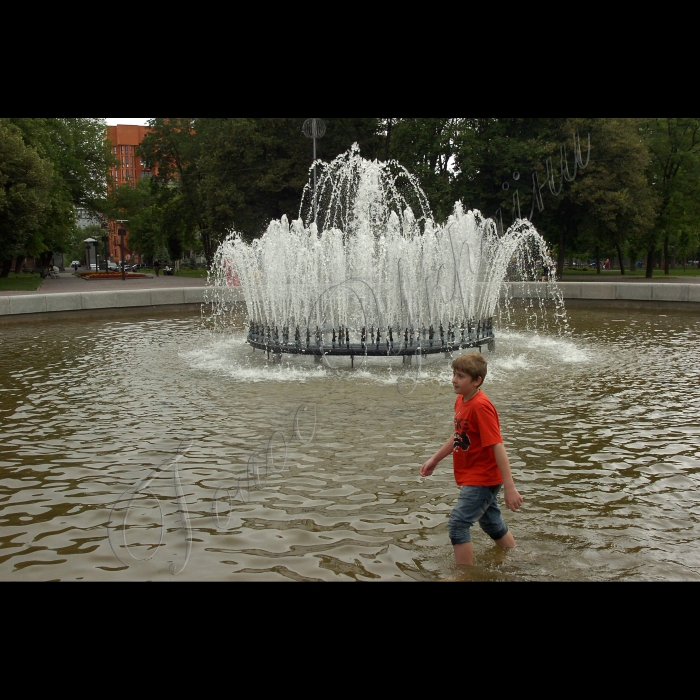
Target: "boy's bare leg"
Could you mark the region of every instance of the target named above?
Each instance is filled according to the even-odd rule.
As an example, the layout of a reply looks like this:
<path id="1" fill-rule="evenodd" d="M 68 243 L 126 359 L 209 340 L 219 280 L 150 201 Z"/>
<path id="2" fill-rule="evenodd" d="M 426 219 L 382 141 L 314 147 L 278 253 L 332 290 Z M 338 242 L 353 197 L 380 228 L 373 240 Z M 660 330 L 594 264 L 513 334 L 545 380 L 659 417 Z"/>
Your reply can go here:
<path id="1" fill-rule="evenodd" d="M 516 543 L 512 534 L 509 530 L 505 536 L 495 541 L 495 544 L 501 547 L 510 548 L 516 548 Z"/>
<path id="2" fill-rule="evenodd" d="M 473 562 L 473 548 L 471 542 L 453 545 L 456 564 L 459 565 L 465 565 L 470 566 Z"/>

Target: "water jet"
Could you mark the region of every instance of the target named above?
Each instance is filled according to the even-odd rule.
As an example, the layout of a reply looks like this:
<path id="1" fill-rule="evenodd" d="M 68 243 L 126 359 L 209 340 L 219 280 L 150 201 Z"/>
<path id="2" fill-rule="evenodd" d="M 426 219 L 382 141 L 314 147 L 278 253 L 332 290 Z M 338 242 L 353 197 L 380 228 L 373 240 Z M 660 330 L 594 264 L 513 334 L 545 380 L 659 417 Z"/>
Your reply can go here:
<path id="1" fill-rule="evenodd" d="M 458 203 L 444 224 L 437 223 L 417 179 L 398 163 L 362 159 L 357 145 L 322 168 L 317 188 L 317 205 L 313 200 L 313 187 L 306 185 L 298 218 L 290 222 L 286 216 L 270 223 L 262 237 L 249 243 L 233 231 L 218 249 L 210 278 L 210 297 L 217 309 L 214 317 L 223 316 L 231 305 L 227 294 L 234 278 L 241 283 L 248 315 L 247 343 L 277 359 L 283 354 L 311 355 L 317 358 L 335 355 L 353 358 L 375 356 L 407 358 L 473 348 L 495 350 L 494 315 L 509 314 L 515 300 L 505 293 L 507 281 L 537 279 L 537 266 L 553 267 L 544 240 L 529 221 L 521 218 L 501 234 L 494 221 Z M 540 299 L 540 307 L 551 297 L 564 307 L 551 279 Z"/>

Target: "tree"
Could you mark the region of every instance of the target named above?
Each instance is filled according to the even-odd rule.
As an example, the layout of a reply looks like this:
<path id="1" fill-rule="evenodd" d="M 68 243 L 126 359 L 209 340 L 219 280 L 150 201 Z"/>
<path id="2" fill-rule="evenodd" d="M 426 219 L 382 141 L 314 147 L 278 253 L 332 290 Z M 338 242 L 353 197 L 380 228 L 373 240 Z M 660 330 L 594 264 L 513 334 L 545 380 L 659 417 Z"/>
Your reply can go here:
<path id="1" fill-rule="evenodd" d="M 573 221 L 595 252 L 599 272 L 602 249 L 608 255 L 614 250 L 619 260 L 621 274 L 625 274 L 623 259 L 626 246 L 646 235 L 653 225 L 656 212 L 656 199 L 646 176 L 650 160 L 648 146 L 640 136 L 638 119 L 614 118 L 568 119 L 563 128 L 570 133 L 590 134 L 591 144 L 590 161 L 563 194 L 564 207 L 562 213 L 569 221 Z M 564 222 L 559 218 L 559 225 L 563 228 Z"/>
<path id="2" fill-rule="evenodd" d="M 433 214 L 438 221 L 445 221 L 452 212 L 456 199 L 455 187 L 457 158 L 468 130 L 470 120 L 453 118 L 394 118 L 386 121 L 386 155 L 399 161 L 408 171 L 417 176 L 433 210 Z"/>
<path id="3" fill-rule="evenodd" d="M 303 190 L 308 181 L 312 157 L 312 144 L 302 133 L 303 118 L 165 118 L 152 120 L 150 134 L 145 137 L 140 149 L 141 156 L 158 171 L 153 183 L 157 190 L 163 234 L 170 242 L 171 252 L 179 243 L 195 237 L 210 265 L 219 242 L 234 228 L 249 239 L 261 235 L 269 221 L 286 214 L 294 219 L 298 214 Z M 382 145 L 377 119 L 353 118 L 326 119 L 327 129 L 325 136 L 317 141 L 317 158 L 330 161 L 357 141 L 366 157 L 377 157 Z"/>
<path id="4" fill-rule="evenodd" d="M 262 234 L 269 221 L 286 215 L 292 219 L 298 216 L 304 186 L 309 182 L 313 154 L 311 140 L 304 137 L 302 130 L 303 118 L 228 118 L 224 119 L 201 119 L 197 121 L 197 130 L 202 138 L 202 156 L 199 163 L 202 176 L 202 190 L 210 223 L 218 238 L 234 228 L 250 240 Z M 373 158 L 380 154 L 382 141 L 378 133 L 378 120 L 369 118 L 326 118 L 326 135 L 317 141 L 317 158 L 329 162 L 357 142 L 364 157 Z"/>
<path id="5" fill-rule="evenodd" d="M 140 250 L 147 256 L 155 254 L 159 248 L 154 246 L 158 240 L 161 247 L 169 240 L 174 251 L 181 251 L 183 239 L 199 241 L 209 265 L 211 265 L 218 241 L 211 228 L 202 196 L 201 177 L 199 162 L 201 151 L 201 135 L 196 128 L 196 120 L 192 118 L 157 118 L 149 122 L 151 130 L 144 139 L 139 149 L 140 156 L 157 172 L 152 181 L 150 193 L 155 203 L 148 204 L 147 225 L 151 235 L 149 244 L 144 237 L 145 229 L 138 234 L 130 217 L 130 231 L 136 238 L 135 249 Z M 139 198 L 145 193 L 141 190 Z"/>
<path id="6" fill-rule="evenodd" d="M 697 229 L 700 224 L 700 118 L 658 118 L 648 120 L 641 129 L 646 131 L 645 136 L 649 139 L 652 156 L 649 172 L 650 183 L 657 194 L 659 202 L 657 219 L 647 238 L 647 265 L 646 276 L 651 278 L 658 244 L 663 243 L 664 274 L 669 274 L 670 257 L 669 250 L 672 239 L 678 237 L 683 230 Z"/>
<path id="7" fill-rule="evenodd" d="M 163 211 L 159 201 L 159 190 L 147 178 L 136 181 L 134 188 L 127 184 L 114 189 L 111 197 L 110 218 L 114 220 L 123 219 L 128 220 L 130 249 L 150 260 L 160 256 L 162 250 L 167 246 L 167 236 L 165 231 Z"/>
<path id="8" fill-rule="evenodd" d="M 585 246 L 597 250 L 616 250 L 621 258 L 627 237 L 647 231 L 654 217 L 654 198 L 644 176 L 649 161 L 648 150 L 639 134 L 639 120 L 609 119 L 497 119 L 464 120 L 458 140 L 460 147 L 455 159 L 458 172 L 455 182 L 455 190 L 469 208 L 478 208 L 487 216 L 494 217 L 506 227 L 519 215 L 531 219 L 557 255 L 558 275 L 562 274 L 567 251 L 575 247 Z M 588 162 L 587 136 L 590 132 L 591 154 Z M 574 142 L 574 134 L 579 134 L 581 141 Z"/>
<path id="9" fill-rule="evenodd" d="M 53 252 L 64 252 L 70 245 L 75 232 L 75 207 L 82 206 L 94 212 L 102 211 L 106 203 L 107 168 L 111 159 L 105 139 L 105 119 L 79 118 L 10 118 L 3 121 L 16 127 L 21 134 L 25 145 L 33 148 L 42 159 L 51 164 L 52 169 L 48 193 L 48 206 L 42 209 L 41 219 L 33 230 L 33 236 L 16 255 L 50 256 Z"/>
<path id="10" fill-rule="evenodd" d="M 28 248 L 39 248 L 38 232 L 45 213 L 51 206 L 50 191 L 52 183 L 53 171 L 51 163 L 41 157 L 33 147 L 26 145 L 19 128 L 0 119 L 0 259 L 2 263 L 1 277 L 8 277 L 13 258 L 23 255 Z"/>

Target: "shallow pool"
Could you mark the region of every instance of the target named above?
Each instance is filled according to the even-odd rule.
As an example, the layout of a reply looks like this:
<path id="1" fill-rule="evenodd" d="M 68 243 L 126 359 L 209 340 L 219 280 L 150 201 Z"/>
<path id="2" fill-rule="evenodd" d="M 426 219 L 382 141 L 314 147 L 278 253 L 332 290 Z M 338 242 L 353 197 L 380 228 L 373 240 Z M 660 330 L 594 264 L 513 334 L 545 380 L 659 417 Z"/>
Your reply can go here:
<path id="1" fill-rule="evenodd" d="M 243 343 L 243 324 L 224 336 L 203 332 L 196 311 L 123 317 L 113 321 L 59 320 L 0 329 L 0 577 L 4 580 L 128 580 L 132 579 L 295 580 L 700 580 L 700 494 L 700 313 L 574 309 L 568 312 L 572 337 L 500 331 L 484 389 L 499 410 L 502 431 L 525 506 L 516 514 L 503 510 L 519 546 L 513 551 L 498 550 L 476 527 L 474 567 L 464 572 L 455 568 L 445 522 L 457 495 L 448 458 L 430 479 L 420 478 L 417 468 L 450 435 L 454 400 L 448 360 L 436 355 L 407 370 L 398 359 L 372 359 L 353 371 L 346 359 L 334 371 L 314 364 L 312 358 L 292 357 L 277 366 Z"/>

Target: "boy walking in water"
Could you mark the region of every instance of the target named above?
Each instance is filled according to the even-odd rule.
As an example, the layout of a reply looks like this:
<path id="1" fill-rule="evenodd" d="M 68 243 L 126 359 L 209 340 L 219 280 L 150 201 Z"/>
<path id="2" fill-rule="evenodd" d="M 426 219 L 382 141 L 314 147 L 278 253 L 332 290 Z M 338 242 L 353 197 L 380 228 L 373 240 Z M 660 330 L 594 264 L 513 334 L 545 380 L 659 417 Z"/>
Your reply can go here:
<path id="1" fill-rule="evenodd" d="M 515 487 L 507 454 L 501 436 L 498 415 L 494 406 L 480 389 L 487 372 L 487 362 L 481 353 L 470 353 L 457 358 L 452 362 L 453 374 L 452 384 L 456 395 L 454 423 L 456 431 L 437 452 L 421 466 L 420 474 L 425 477 L 430 476 L 439 462 L 449 454 L 453 455 L 454 474 L 457 485 L 461 487 L 458 501 L 449 518 L 449 533 L 454 549 L 456 564 L 471 566 L 473 559 L 470 529 L 475 521 L 500 547 L 516 547 L 515 539 L 503 521 L 497 500 L 497 494 L 503 484 L 506 506 L 514 512 L 522 505 L 523 499 Z"/>

